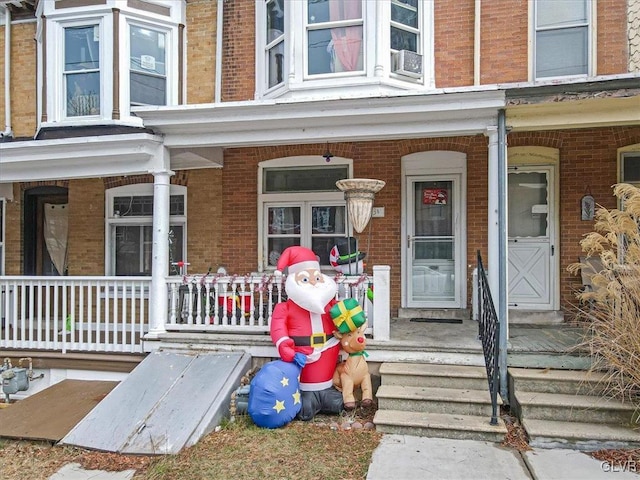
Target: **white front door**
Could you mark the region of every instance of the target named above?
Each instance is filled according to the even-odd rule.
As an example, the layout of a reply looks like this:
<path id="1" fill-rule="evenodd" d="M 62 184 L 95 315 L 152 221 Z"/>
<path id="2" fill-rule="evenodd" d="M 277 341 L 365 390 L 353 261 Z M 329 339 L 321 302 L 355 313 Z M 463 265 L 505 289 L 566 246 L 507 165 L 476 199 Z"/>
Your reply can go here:
<path id="1" fill-rule="evenodd" d="M 554 292 L 556 287 L 555 228 L 554 169 L 550 166 L 518 166 L 509 168 L 508 182 L 508 302 L 510 308 L 530 310 L 554 310 Z"/>
<path id="2" fill-rule="evenodd" d="M 464 279 L 461 262 L 461 234 L 461 212 L 462 204 L 460 175 L 435 175 L 433 176 L 408 176 L 406 185 L 407 227 L 407 264 L 405 282 L 407 289 L 407 306 L 411 308 L 461 308 L 461 283 Z"/>

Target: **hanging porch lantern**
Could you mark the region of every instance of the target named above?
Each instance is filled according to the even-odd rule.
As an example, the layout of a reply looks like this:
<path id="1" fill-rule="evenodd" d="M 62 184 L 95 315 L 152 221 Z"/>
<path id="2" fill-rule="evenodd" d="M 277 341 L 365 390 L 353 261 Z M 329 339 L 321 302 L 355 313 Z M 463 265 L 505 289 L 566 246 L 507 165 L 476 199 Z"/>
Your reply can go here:
<path id="1" fill-rule="evenodd" d="M 385 186 L 385 181 L 374 179 L 357 179 L 344 179 L 336 182 L 337 188 L 344 192 L 345 199 L 347 204 L 347 214 L 350 222 L 356 232 L 361 233 L 366 227 L 371 217 L 375 194 Z"/>

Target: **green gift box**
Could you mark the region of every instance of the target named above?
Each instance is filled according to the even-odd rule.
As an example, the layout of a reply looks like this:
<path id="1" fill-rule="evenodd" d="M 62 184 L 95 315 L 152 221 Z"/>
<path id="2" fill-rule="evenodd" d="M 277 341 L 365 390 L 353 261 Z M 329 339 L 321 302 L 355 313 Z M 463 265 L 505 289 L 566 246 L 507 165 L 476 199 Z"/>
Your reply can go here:
<path id="1" fill-rule="evenodd" d="M 365 323 L 366 319 L 363 311 L 356 299 L 348 298 L 339 302 L 332 307 L 329 312 L 332 319 L 337 328 L 340 333 L 347 333 L 351 331 L 354 331 Z"/>

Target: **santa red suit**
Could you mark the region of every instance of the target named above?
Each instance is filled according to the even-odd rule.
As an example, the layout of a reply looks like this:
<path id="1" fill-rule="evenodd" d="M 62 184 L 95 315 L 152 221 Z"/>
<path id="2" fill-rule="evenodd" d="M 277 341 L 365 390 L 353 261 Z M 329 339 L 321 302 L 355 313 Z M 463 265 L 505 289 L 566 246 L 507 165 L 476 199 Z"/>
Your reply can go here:
<path id="1" fill-rule="evenodd" d="M 306 362 L 301 371 L 300 380 L 300 388 L 302 395 L 302 407 L 299 417 L 304 420 L 310 420 L 317 412 L 338 413 L 343 409 L 342 396 L 333 386 L 332 380 L 340 352 L 340 342 L 332 335 L 336 328 L 328 312 L 335 303 L 336 284 L 331 278 L 321 273 L 319 263 L 313 251 L 304 247 L 295 246 L 285 249 L 278 262 L 278 271 L 288 268 L 288 276 L 285 284 L 288 300 L 275 306 L 272 316 L 270 331 L 272 339 L 282 360 L 292 362 L 296 353 L 303 353 L 306 357 Z"/>

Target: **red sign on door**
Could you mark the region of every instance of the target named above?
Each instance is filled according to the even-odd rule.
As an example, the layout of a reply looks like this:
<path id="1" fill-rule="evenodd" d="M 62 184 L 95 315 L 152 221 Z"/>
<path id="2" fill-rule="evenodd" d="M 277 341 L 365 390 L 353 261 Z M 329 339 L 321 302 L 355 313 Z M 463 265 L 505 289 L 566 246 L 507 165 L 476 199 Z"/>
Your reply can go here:
<path id="1" fill-rule="evenodd" d="M 424 188 L 423 191 L 423 204 L 428 205 L 446 205 L 448 202 L 448 191 L 444 189 L 436 188 Z"/>

